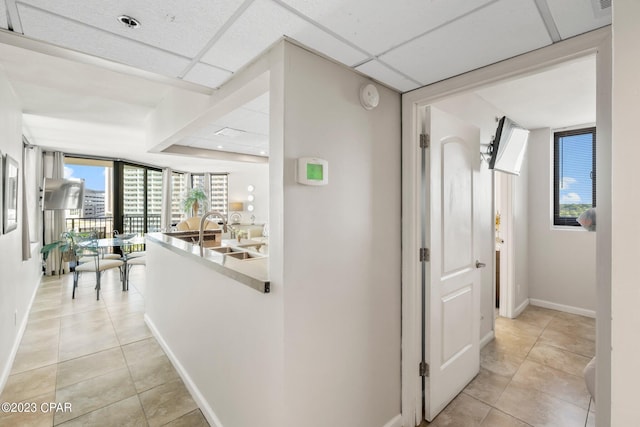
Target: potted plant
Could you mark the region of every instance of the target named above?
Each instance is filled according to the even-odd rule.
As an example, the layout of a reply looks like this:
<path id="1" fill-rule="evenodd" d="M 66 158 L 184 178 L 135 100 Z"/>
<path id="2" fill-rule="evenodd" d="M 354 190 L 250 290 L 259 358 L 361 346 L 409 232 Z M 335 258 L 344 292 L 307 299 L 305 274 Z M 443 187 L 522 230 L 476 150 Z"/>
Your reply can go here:
<path id="1" fill-rule="evenodd" d="M 88 237 L 88 233 L 79 233 L 71 230 L 61 233 L 60 240 L 52 242 L 43 246 L 40 251 L 43 256 L 43 263 L 45 263 L 50 253 L 54 250 L 59 250 L 61 254 L 58 269 L 58 271 L 61 271 L 63 261 L 64 262 L 74 261 L 76 257 L 77 243 L 78 239 L 84 238 Z"/>
<path id="2" fill-rule="evenodd" d="M 182 203 L 183 209 L 187 215 L 197 216 L 200 206 L 206 209 L 207 202 L 207 198 L 205 193 L 202 188 L 197 187 L 192 189 L 188 191 L 186 196 Z"/>

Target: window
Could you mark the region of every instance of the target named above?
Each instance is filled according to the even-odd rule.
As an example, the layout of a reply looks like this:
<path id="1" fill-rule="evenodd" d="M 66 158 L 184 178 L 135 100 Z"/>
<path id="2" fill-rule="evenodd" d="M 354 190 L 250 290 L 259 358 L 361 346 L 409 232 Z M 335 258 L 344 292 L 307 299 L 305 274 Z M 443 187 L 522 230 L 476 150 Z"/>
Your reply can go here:
<path id="1" fill-rule="evenodd" d="M 586 128 L 554 133 L 554 225 L 569 226 L 579 226 L 576 219 L 581 213 L 590 208 L 596 206 L 596 154 L 595 150 L 596 138 L 596 128 Z"/>
<path id="2" fill-rule="evenodd" d="M 176 224 L 186 218 L 185 214 L 182 207 L 182 201 L 186 193 L 186 181 L 185 174 L 180 172 L 172 172 L 172 193 L 171 224 Z"/>
<path id="3" fill-rule="evenodd" d="M 162 172 L 154 168 L 129 164 L 124 164 L 122 170 L 122 185 L 121 189 L 122 199 L 122 224 L 115 224 L 121 226 L 120 233 L 143 233 L 156 231 L 160 229 L 162 194 Z"/>
<path id="4" fill-rule="evenodd" d="M 210 174 L 210 181 L 211 190 L 210 201 L 210 206 L 212 210 L 216 210 L 226 216 L 227 216 L 228 204 L 228 174 Z"/>

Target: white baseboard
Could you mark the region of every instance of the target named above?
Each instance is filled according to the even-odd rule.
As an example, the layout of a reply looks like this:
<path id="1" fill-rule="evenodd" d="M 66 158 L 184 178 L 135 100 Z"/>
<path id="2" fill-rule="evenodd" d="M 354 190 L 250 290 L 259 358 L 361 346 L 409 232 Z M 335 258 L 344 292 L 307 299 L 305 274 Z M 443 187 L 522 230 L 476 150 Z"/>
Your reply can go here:
<path id="1" fill-rule="evenodd" d="M 513 314 L 513 318 L 517 318 L 526 308 L 531 302 L 531 300 L 527 298 L 527 299 L 524 300 L 522 304 L 521 304 L 514 310 Z"/>
<path id="2" fill-rule="evenodd" d="M 596 312 L 593 310 L 584 309 L 582 308 L 565 305 L 537 299 L 530 299 L 531 306 L 532 305 L 564 312 L 572 314 L 580 315 L 593 318 L 596 318 Z"/>
<path id="3" fill-rule="evenodd" d="M 6 364 L 3 368 L 0 378 L 0 392 L 4 389 L 12 368 L 19 347 L 27 325 L 30 312 L 38 290 L 42 283 L 42 277 L 41 275 L 38 283 L 34 288 L 33 292 L 17 333 L 8 359 Z"/>
<path id="4" fill-rule="evenodd" d="M 145 313 L 144 318 L 145 322 L 173 365 L 185 384 L 185 385 L 198 405 L 204 416 L 212 427 L 223 427 L 223 425 L 188 373 L 179 361 L 166 342 L 150 318 Z"/>
<path id="5" fill-rule="evenodd" d="M 402 427 L 402 416 L 403 415 L 399 414 L 397 415 L 386 423 L 383 427 Z"/>
<path id="6" fill-rule="evenodd" d="M 483 337 L 480 341 L 480 347 L 481 349 L 485 346 L 495 338 L 495 332 L 492 330 Z"/>

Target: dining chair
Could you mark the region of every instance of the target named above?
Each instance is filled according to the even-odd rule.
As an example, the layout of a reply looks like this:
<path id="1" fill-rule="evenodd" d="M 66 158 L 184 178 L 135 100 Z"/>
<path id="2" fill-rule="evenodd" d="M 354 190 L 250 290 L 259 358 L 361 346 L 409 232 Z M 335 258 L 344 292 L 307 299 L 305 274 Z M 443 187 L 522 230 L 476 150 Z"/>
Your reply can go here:
<path id="1" fill-rule="evenodd" d="M 125 283 L 122 290 L 129 291 L 129 284 L 130 270 L 132 266 L 139 265 L 146 266 L 146 255 L 138 255 L 140 256 L 135 256 L 131 258 L 127 258 L 126 265 Z"/>
<path id="2" fill-rule="evenodd" d="M 100 294 L 100 285 L 102 272 L 111 269 L 118 268 L 120 271 L 120 275 L 124 287 L 125 275 L 123 268 L 125 264 L 123 260 L 119 259 L 107 259 L 102 257 L 98 245 L 97 233 L 89 233 L 71 237 L 76 240 L 73 244 L 74 250 L 76 257 L 76 265 L 74 270 L 73 283 L 72 299 L 75 299 L 75 292 L 78 285 L 79 273 L 88 272 L 96 273 L 96 299 L 99 300 Z"/>

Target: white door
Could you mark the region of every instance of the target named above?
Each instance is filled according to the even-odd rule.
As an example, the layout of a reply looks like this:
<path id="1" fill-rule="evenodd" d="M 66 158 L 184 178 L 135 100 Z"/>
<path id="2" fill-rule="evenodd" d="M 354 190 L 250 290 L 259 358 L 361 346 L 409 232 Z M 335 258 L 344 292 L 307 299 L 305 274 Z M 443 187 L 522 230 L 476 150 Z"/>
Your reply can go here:
<path id="1" fill-rule="evenodd" d="M 433 107 L 427 107 L 424 116 L 424 130 L 429 136 L 429 147 L 422 150 L 423 160 L 423 184 L 424 210 L 423 221 L 424 243 L 430 251 L 430 260 L 423 262 L 424 306 L 424 360 L 429 368 L 424 380 L 424 399 L 425 417 L 429 422 L 479 373 L 480 291 L 480 272 L 476 257 L 477 249 L 477 227 L 474 206 L 475 184 L 480 165 L 480 138 L 479 129 Z"/>

